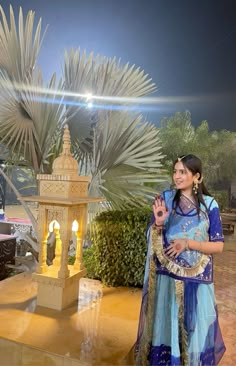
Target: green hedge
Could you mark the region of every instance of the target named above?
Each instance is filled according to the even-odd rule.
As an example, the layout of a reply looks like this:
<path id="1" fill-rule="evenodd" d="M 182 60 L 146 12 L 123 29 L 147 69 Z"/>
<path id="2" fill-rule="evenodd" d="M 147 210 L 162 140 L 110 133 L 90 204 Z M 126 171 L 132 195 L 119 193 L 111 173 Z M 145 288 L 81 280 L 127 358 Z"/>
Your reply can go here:
<path id="1" fill-rule="evenodd" d="M 222 211 L 229 207 L 229 196 L 228 191 L 210 191 L 210 192 L 217 202 L 219 206 L 221 212 Z"/>
<path id="2" fill-rule="evenodd" d="M 84 250 L 84 263 L 88 273 L 88 277 L 100 279 L 104 284 L 114 286 L 142 286 L 143 282 L 146 248 L 146 239 L 145 235 L 148 222 L 149 223 L 151 212 L 151 208 L 137 208 L 132 210 L 120 211 L 112 211 L 104 212 L 97 217 L 94 224 L 94 234 L 92 247 Z"/>

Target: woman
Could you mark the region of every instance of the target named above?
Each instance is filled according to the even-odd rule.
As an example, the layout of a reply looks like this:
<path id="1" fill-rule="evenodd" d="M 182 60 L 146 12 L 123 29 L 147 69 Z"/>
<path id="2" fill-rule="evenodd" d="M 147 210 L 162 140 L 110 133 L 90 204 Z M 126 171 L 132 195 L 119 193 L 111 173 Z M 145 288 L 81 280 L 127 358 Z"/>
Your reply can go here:
<path id="1" fill-rule="evenodd" d="M 139 324 L 138 336 L 135 348 L 135 362 L 137 366 L 172 365 L 206 366 L 218 364 L 225 351 L 225 347 L 222 338 L 219 326 L 214 292 L 212 254 L 223 252 L 223 237 L 222 228 L 218 205 L 208 192 L 203 182 L 201 161 L 195 155 L 188 155 L 178 158 L 174 165 L 173 179 L 177 189 L 165 191 L 161 197 L 157 197 L 153 205 L 153 221 L 147 233 L 148 241 L 148 251 L 145 272 L 142 303 Z"/>

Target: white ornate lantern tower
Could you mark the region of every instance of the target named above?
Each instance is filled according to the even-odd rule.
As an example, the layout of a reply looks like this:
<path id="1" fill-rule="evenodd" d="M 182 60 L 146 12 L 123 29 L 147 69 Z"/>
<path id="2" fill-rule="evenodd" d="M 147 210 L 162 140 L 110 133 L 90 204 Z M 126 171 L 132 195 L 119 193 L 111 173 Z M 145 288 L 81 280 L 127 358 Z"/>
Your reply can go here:
<path id="1" fill-rule="evenodd" d="M 38 267 L 33 275 L 33 279 L 38 283 L 37 305 L 43 306 L 54 309 L 61 310 L 69 305 L 73 302 L 78 299 L 79 283 L 80 278 L 86 273 L 82 261 L 82 240 L 85 234 L 87 219 L 87 205 L 91 202 L 100 202 L 103 198 L 88 197 L 87 195 L 90 178 L 86 176 L 78 176 L 78 163 L 72 156 L 70 149 L 70 134 L 67 125 L 64 130 L 63 143 L 63 150 L 59 157 L 54 160 L 52 174 L 40 174 L 36 177 L 39 181 L 39 196 L 24 197 L 24 201 L 35 201 L 39 203 L 38 222 L 38 237 L 40 246 Z M 56 239 L 55 258 L 51 266 L 47 266 L 46 262 L 47 250 L 47 241 L 48 233 L 54 231 Z M 68 265 L 68 245 L 74 231 L 77 243 L 75 264 L 71 266 Z"/>

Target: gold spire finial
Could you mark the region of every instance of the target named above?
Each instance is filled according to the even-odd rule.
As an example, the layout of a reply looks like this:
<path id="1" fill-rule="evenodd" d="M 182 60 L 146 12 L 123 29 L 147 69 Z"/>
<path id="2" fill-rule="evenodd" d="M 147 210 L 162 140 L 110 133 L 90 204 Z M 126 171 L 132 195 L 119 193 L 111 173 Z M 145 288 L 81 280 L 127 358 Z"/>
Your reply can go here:
<path id="1" fill-rule="evenodd" d="M 70 133 L 68 125 L 66 124 L 64 128 L 63 139 L 63 148 L 61 153 L 58 158 L 55 159 L 53 163 L 53 174 L 60 175 L 69 175 L 78 176 L 78 163 L 76 159 L 74 159 L 71 153 L 71 144 Z"/>
<path id="2" fill-rule="evenodd" d="M 59 155 L 62 156 L 72 156 L 71 151 L 71 141 L 69 128 L 67 124 L 66 124 L 64 128 L 63 141 L 63 149 L 61 154 Z"/>

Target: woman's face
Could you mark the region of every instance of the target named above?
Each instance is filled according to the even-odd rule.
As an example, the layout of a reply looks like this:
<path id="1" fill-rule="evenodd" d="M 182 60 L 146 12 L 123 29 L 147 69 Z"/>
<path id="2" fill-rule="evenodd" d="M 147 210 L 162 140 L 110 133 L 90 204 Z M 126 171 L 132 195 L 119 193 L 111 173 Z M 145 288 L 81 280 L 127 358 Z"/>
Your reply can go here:
<path id="1" fill-rule="evenodd" d="M 201 176 L 200 175 L 198 172 L 196 175 L 193 175 L 191 171 L 187 168 L 185 167 L 181 161 L 179 161 L 175 164 L 173 174 L 173 179 L 177 189 L 179 189 L 182 191 L 187 191 L 191 192 L 192 190 L 193 184 L 195 179 L 197 179 Z"/>

